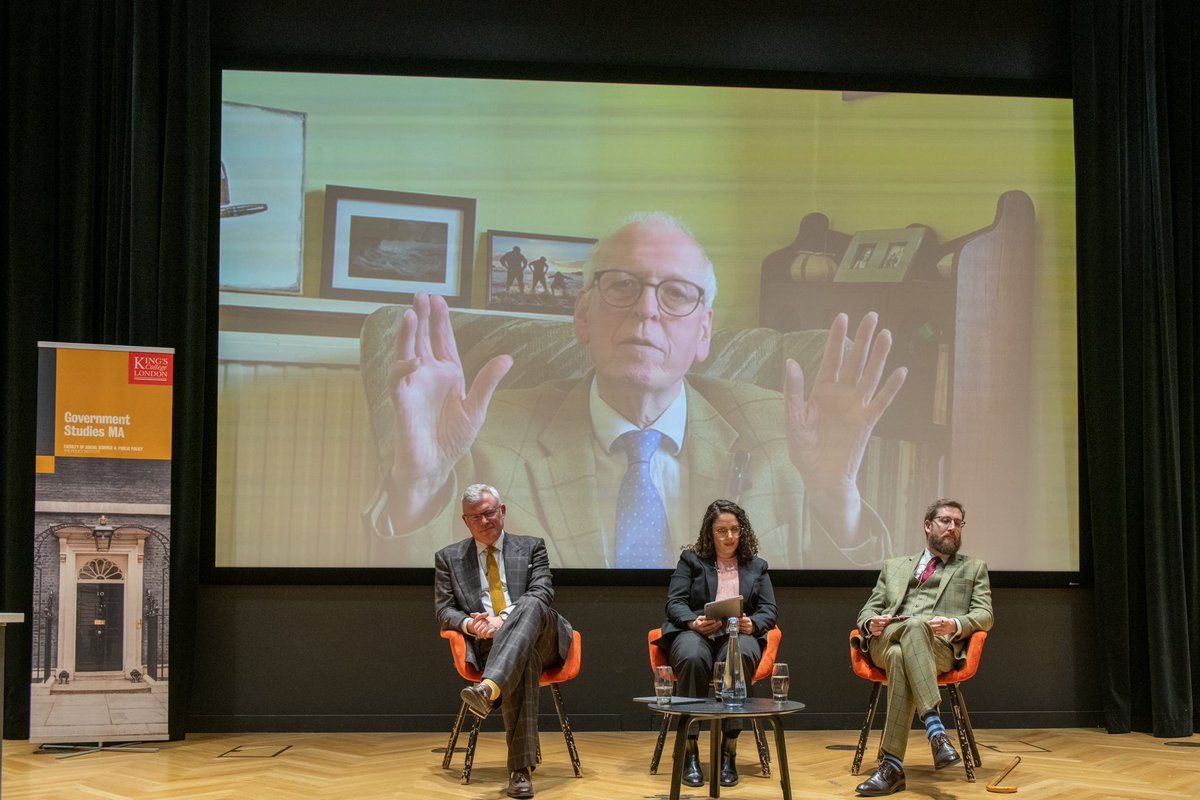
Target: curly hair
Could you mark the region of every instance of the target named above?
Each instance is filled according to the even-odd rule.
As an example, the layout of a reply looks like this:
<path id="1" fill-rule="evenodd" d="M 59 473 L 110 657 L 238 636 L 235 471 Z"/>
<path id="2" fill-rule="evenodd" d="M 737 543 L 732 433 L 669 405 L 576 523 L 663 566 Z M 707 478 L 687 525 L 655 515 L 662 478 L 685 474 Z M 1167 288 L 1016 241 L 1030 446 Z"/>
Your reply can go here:
<path id="1" fill-rule="evenodd" d="M 694 544 L 686 545 L 684 549 L 691 549 L 703 560 L 714 561 L 716 556 L 713 527 L 718 516 L 723 513 L 733 514 L 738 520 L 740 533 L 736 556 L 739 565 L 745 565 L 758 554 L 758 540 L 744 508 L 729 500 L 719 499 L 712 502 L 707 508 L 700 529 L 698 538 Z"/>

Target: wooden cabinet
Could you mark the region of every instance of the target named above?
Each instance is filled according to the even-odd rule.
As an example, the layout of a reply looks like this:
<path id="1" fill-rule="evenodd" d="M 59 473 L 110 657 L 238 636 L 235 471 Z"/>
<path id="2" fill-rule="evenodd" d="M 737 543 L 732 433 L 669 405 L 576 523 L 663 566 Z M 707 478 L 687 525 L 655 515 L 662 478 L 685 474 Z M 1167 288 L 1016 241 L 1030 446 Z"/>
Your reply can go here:
<path id="1" fill-rule="evenodd" d="M 848 313 L 851 333 L 864 314 L 875 310 L 895 340 L 886 372 L 900 366 L 909 368 L 905 385 L 876 428 L 859 476 L 860 489 L 890 527 L 898 550 L 904 551 L 915 543 L 907 532 L 917 530 L 925 506 L 937 497 L 953 496 L 969 507 L 971 517 L 987 521 L 987 529 L 1004 530 L 1007 525 L 1024 525 L 1032 404 L 1030 363 L 1036 269 L 1035 254 L 1036 229 L 1033 204 L 1025 193 L 1013 190 L 1000 196 L 993 223 L 959 238 L 941 243 L 934 227 L 928 228 L 903 282 L 841 283 L 831 281 L 827 265 L 840 262 L 852 238 L 849 232 L 836 231 L 824 214 L 810 213 L 802 221 L 795 241 L 763 259 L 759 324 L 783 331 L 828 328 L 837 312 Z M 815 268 L 808 254 L 825 255 Z"/>

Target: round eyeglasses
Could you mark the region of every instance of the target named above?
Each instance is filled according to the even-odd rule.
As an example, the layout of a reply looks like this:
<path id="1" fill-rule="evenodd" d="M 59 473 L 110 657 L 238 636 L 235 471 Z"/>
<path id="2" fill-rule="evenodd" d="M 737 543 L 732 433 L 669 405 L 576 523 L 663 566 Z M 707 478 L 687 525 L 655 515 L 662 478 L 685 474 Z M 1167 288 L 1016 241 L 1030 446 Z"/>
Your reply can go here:
<path id="1" fill-rule="evenodd" d="M 637 304 L 645 288 L 653 288 L 660 309 L 669 316 L 684 317 L 694 312 L 704 298 L 704 289 L 699 285 L 680 279 L 671 279 L 655 284 L 647 282 L 637 275 L 621 270 L 605 270 L 595 273 L 594 284 L 605 302 L 617 308 L 628 308 Z"/>

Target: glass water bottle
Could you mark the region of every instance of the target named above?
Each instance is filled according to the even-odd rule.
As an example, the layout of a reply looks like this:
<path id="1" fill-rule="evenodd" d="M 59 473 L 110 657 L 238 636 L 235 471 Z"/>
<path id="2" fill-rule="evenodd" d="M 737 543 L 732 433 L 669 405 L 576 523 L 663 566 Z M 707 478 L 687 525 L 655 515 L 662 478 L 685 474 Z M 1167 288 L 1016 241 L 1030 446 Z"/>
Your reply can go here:
<path id="1" fill-rule="evenodd" d="M 739 633 L 738 629 L 739 617 L 729 617 L 727 621 L 728 644 L 722 686 L 722 699 L 725 705 L 730 708 L 741 708 L 744 704 L 747 694 L 747 690 L 742 657 L 740 650 Z"/>

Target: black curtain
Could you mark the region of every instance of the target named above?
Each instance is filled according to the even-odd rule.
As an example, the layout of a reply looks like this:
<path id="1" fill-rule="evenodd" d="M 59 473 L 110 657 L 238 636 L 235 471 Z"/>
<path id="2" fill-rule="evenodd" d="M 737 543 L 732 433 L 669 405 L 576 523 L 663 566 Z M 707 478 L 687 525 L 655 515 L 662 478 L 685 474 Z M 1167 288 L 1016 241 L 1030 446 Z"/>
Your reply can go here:
<path id="1" fill-rule="evenodd" d="M 1079 251 L 1082 480 L 1081 516 L 1084 529 L 1090 531 L 1107 729 L 1112 732 L 1151 731 L 1158 736 L 1187 736 L 1197 727 L 1200 692 L 1200 605 L 1196 428 L 1197 326 L 1197 170 L 1197 16 L 1191 5 L 1149 0 L 1080 0 L 1074 6 L 1074 48 L 1080 228 Z"/>
<path id="2" fill-rule="evenodd" d="M 38 340 L 176 348 L 173 441 L 171 627 L 181 635 L 170 636 L 169 730 L 172 739 L 183 736 L 196 609 L 198 543 L 205 508 L 200 494 L 206 472 L 201 453 L 207 408 L 214 408 L 210 351 L 215 345 L 215 281 L 209 277 L 210 161 L 210 47 L 208 2 L 194 0 L 61 0 L 49 3 L 3 3 L 0 114 L 7 169 L 0 198 L 3 286 L 2 406 L 0 412 L 2 611 L 23 611 L 32 620 L 33 468 Z M 28 737 L 30 624 L 7 628 L 4 736 Z"/>

